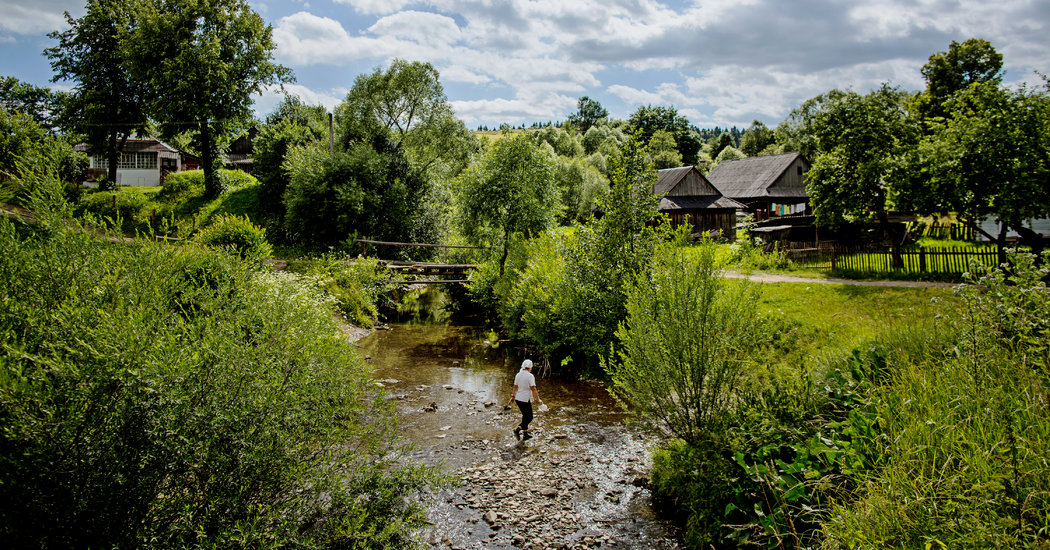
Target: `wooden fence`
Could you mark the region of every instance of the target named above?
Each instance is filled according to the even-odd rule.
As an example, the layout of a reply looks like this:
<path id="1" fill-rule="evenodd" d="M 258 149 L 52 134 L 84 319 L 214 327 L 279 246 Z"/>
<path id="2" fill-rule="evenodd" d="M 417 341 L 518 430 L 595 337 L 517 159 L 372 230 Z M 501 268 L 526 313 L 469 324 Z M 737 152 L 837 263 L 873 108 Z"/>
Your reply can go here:
<path id="1" fill-rule="evenodd" d="M 960 248 L 929 248 L 917 247 L 898 250 L 902 265 L 894 266 L 894 252 L 890 247 L 848 246 L 833 243 L 783 243 L 782 249 L 797 266 L 818 269 L 872 273 L 935 273 L 960 274 L 969 271 L 971 259 L 989 267 L 999 263 L 998 249 L 994 245 Z"/>
<path id="2" fill-rule="evenodd" d="M 910 229 L 918 236 L 939 239 L 945 239 L 967 241 L 974 241 L 976 232 L 972 226 L 956 222 L 943 223 L 936 221 L 929 224 L 918 224 Z"/>

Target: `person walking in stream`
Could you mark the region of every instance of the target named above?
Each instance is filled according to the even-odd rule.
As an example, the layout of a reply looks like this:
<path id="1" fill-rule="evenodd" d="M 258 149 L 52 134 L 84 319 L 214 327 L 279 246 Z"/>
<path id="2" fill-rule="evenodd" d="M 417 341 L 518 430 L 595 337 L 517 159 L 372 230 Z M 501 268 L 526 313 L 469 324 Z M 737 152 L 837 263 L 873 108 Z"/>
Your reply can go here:
<path id="1" fill-rule="evenodd" d="M 533 367 L 533 362 L 526 358 L 521 365 L 521 369 L 515 377 L 511 399 L 507 404 L 508 409 L 511 401 L 515 401 L 522 415 L 522 419 L 520 424 L 514 428 L 515 439 L 526 440 L 531 439 L 528 429 L 529 425 L 533 418 L 533 410 L 532 405 L 533 399 L 542 406 L 543 402 L 539 397 L 536 386 L 535 378 L 531 371 Z"/>

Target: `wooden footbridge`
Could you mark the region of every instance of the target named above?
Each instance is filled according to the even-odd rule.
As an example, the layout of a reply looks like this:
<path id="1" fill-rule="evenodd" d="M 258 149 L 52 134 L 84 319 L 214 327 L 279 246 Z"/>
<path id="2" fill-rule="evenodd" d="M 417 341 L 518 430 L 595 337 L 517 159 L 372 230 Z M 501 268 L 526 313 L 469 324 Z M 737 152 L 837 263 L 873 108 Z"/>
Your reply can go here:
<path id="1" fill-rule="evenodd" d="M 406 285 L 441 284 L 460 284 L 468 282 L 469 273 L 477 268 L 476 264 L 457 264 L 426 262 L 379 260 L 382 264 L 400 276 L 389 282 Z M 448 245 L 424 243 L 411 243 L 380 241 L 361 239 L 355 239 L 356 243 L 364 245 L 365 249 L 363 255 L 367 256 L 371 245 L 403 247 L 420 247 L 454 249 L 471 249 L 488 248 L 463 245 Z M 427 278 L 407 280 L 409 277 L 425 277 Z"/>

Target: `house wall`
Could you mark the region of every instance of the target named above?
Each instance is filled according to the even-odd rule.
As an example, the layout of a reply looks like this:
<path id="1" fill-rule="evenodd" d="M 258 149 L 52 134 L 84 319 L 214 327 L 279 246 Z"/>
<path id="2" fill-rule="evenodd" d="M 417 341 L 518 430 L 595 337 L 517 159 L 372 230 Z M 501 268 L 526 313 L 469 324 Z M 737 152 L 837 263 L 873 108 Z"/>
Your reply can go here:
<path id="1" fill-rule="evenodd" d="M 805 191 L 805 185 L 804 176 L 808 171 L 810 167 L 802 158 L 796 158 L 773 184 L 769 188 L 769 195 L 774 196 L 786 194 L 785 191 L 792 191 L 794 190 Z"/>
<path id="2" fill-rule="evenodd" d="M 687 223 L 692 226 L 691 233 L 708 233 L 716 230 L 723 239 L 735 240 L 736 236 L 735 230 L 736 218 L 735 210 L 715 209 L 706 209 L 708 210 L 695 211 L 677 210 L 664 212 L 670 219 L 673 228 Z"/>
<path id="3" fill-rule="evenodd" d="M 694 170 L 689 172 L 676 186 L 667 193 L 667 196 L 698 196 L 721 195 L 714 186 L 709 183 L 703 176 Z"/>

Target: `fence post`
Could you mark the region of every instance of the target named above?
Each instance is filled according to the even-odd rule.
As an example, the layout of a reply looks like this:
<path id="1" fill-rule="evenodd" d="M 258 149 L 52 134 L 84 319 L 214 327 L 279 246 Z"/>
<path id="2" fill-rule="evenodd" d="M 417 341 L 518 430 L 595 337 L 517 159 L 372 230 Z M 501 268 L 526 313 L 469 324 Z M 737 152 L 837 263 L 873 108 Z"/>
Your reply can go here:
<path id="1" fill-rule="evenodd" d="M 833 245 L 832 244 L 831 251 L 831 269 L 832 271 L 836 270 L 837 260 L 836 256 L 837 246 Z"/>
<path id="2" fill-rule="evenodd" d="M 919 268 L 921 274 L 927 272 L 925 250 L 923 246 L 919 246 Z"/>

